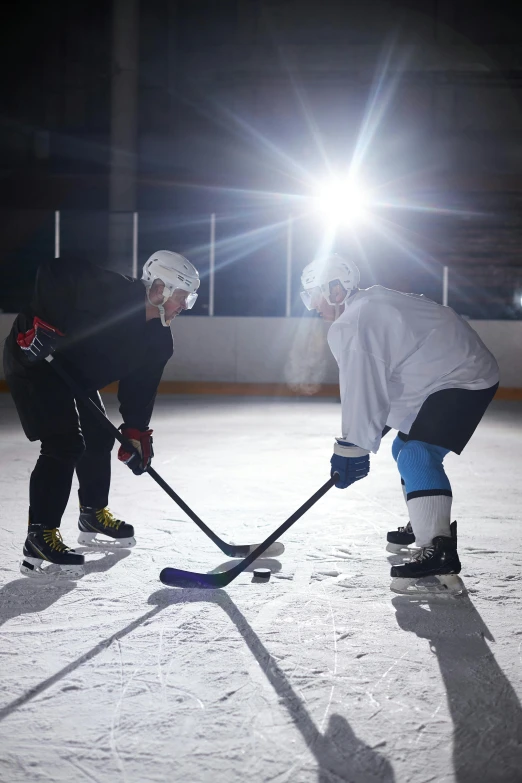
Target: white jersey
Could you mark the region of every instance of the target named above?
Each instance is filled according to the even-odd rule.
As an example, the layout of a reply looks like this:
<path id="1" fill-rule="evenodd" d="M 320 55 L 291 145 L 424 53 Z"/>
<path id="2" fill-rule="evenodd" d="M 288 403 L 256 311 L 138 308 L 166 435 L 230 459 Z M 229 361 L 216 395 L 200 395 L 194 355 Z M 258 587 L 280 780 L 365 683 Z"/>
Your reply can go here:
<path id="1" fill-rule="evenodd" d="M 386 424 L 407 434 L 426 398 L 436 391 L 449 388 L 472 389 L 487 389 L 499 381 L 498 364 L 472 328 L 450 308 L 436 304 L 423 296 L 402 293 L 379 286 L 356 292 L 347 302 L 344 313 L 332 325 L 328 333 L 328 343 L 339 366 L 342 413 L 342 437 L 348 441 L 375 453 L 380 445 L 382 430 Z"/>

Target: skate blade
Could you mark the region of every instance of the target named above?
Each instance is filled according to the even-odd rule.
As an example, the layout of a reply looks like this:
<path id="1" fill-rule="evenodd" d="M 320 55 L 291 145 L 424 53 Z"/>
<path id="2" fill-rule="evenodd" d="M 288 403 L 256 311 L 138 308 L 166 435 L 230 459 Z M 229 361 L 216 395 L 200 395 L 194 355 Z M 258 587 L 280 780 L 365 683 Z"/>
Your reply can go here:
<path id="1" fill-rule="evenodd" d="M 116 549 L 131 548 L 136 545 L 136 541 L 134 537 L 117 539 L 108 537 L 98 537 L 99 534 L 91 533 L 86 533 L 80 532 L 78 538 L 78 543 L 84 546 L 94 549 Z"/>
<path id="2" fill-rule="evenodd" d="M 405 578 L 397 577 L 393 578 L 390 587 L 391 591 L 400 594 L 410 594 L 457 595 L 461 595 L 464 591 L 464 584 L 458 575 L 453 574 L 415 578 Z"/>
<path id="3" fill-rule="evenodd" d="M 419 551 L 420 547 L 416 547 L 415 543 L 408 545 L 395 544 L 391 543 L 387 543 L 386 550 L 387 551 L 394 554 L 403 554 L 407 556 L 412 553 Z"/>
<path id="4" fill-rule="evenodd" d="M 20 564 L 20 571 L 24 576 L 45 581 L 76 580 L 82 578 L 85 574 L 83 565 L 63 565 L 51 563 L 35 558 L 31 558 L 25 557 Z"/>

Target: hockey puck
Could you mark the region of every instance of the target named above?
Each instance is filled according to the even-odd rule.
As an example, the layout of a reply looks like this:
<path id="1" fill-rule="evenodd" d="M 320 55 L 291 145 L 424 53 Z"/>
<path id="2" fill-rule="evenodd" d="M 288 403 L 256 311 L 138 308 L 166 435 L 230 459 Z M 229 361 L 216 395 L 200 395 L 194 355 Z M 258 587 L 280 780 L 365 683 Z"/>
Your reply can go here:
<path id="1" fill-rule="evenodd" d="M 271 570 L 268 568 L 256 568 L 253 572 L 253 577 L 261 581 L 268 581 L 271 576 Z"/>

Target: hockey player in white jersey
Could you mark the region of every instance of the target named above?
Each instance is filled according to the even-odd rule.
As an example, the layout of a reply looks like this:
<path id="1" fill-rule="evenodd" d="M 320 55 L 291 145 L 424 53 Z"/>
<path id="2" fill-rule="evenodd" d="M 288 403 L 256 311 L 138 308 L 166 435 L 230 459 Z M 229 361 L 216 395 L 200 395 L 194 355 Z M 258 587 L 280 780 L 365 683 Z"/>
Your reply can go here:
<path id="1" fill-rule="evenodd" d="M 342 435 L 336 439 L 331 464 L 331 475 L 338 474 L 337 487 L 345 488 L 369 473 L 369 454 L 378 452 L 382 436 L 391 429 L 399 431 L 392 444 L 392 452 L 400 474 L 409 517 L 408 525 L 388 534 L 388 550 L 397 551 L 415 542 L 415 551 L 409 563 L 391 567 L 392 589 L 397 592 L 436 591 L 460 592 L 460 563 L 457 550 L 456 522 L 451 523 L 452 489 L 443 465 L 444 457 L 451 451 L 460 454 L 472 435 L 498 388 L 499 375 L 496 361 L 472 328 L 449 307 L 441 306 L 422 296 L 397 292 L 377 285 L 367 289 L 359 289 L 360 271 L 352 261 L 335 255 L 311 262 L 303 271 L 301 296 L 305 305 L 332 323 L 328 333 L 328 343 L 339 366 L 342 413 Z"/>

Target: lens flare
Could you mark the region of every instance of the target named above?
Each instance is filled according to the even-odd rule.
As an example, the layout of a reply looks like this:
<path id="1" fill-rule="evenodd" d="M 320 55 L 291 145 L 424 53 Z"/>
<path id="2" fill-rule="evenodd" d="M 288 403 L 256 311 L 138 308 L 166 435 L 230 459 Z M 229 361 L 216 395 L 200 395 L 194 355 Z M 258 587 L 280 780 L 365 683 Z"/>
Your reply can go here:
<path id="1" fill-rule="evenodd" d="M 336 225 L 359 222 L 365 217 L 369 203 L 369 196 L 366 190 L 357 183 L 349 179 L 347 180 L 334 179 L 318 188 L 315 199 L 317 211 L 325 218 L 326 222 Z"/>

